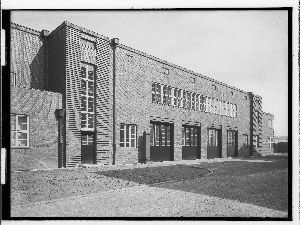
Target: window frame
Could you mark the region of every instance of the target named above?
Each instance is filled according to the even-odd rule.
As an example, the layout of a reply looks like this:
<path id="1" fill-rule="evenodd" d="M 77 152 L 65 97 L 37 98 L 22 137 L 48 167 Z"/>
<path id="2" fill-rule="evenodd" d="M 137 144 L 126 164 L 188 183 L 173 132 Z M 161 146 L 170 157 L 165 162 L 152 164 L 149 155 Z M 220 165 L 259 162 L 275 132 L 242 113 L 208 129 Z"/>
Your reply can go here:
<path id="1" fill-rule="evenodd" d="M 86 78 L 82 77 L 82 73 L 80 71 L 80 79 L 81 85 L 84 80 L 86 87 L 85 95 L 84 93 L 83 95 L 82 86 L 81 87 L 80 97 L 81 101 L 80 106 L 81 122 L 81 130 L 84 131 L 94 131 L 95 129 L 95 105 L 95 99 L 96 81 L 95 83 L 96 75 L 96 66 L 92 64 L 84 63 L 86 62 L 81 62 L 81 68 L 84 67 L 86 68 Z M 89 82 L 93 81 L 91 82 L 93 82 L 93 96 L 89 95 Z M 89 76 L 88 73 L 89 72 L 88 68 L 91 67 L 93 68 L 93 80 L 89 79 L 88 76 Z M 93 112 L 89 111 L 89 100 L 92 99 L 93 99 Z M 89 115 L 92 115 L 93 121 L 93 126 L 91 129 L 89 126 Z M 85 127 L 82 127 L 83 126 L 82 121 L 82 117 L 84 113 L 86 116 L 86 120 Z M 87 98 L 86 99 L 86 106 L 84 111 L 83 109 L 82 102 L 83 97 Z"/>
<path id="2" fill-rule="evenodd" d="M 80 43 L 80 45 L 85 47 L 86 48 L 94 50 L 96 50 L 96 42 L 94 42 L 90 40 L 83 38 L 81 38 Z M 85 43 L 85 44 L 83 43 L 84 41 Z"/>
<path id="3" fill-rule="evenodd" d="M 247 134 L 243 134 L 243 140 L 246 148 L 250 147 L 249 146 L 249 139 Z M 246 139 L 246 140 L 245 141 L 245 139 Z"/>
<path id="4" fill-rule="evenodd" d="M 137 125 L 135 124 L 122 124 L 124 123 L 120 124 L 120 136 L 119 145 L 122 148 L 137 148 Z M 128 126 L 129 136 L 128 134 L 129 139 L 127 143 L 126 137 L 127 133 L 126 132 Z M 132 135 L 131 128 L 134 127 L 134 137 L 132 137 Z M 121 131 L 123 130 L 123 138 L 124 141 L 120 141 L 122 140 Z M 134 140 L 134 146 L 132 146 L 132 140 Z M 128 144 L 130 146 L 125 146 Z M 123 128 L 124 129 L 121 128 L 123 125 Z M 123 145 L 123 146 L 120 145 L 124 144 Z"/>
<path id="5" fill-rule="evenodd" d="M 15 130 L 12 130 L 12 122 L 10 126 L 11 136 L 10 140 L 11 142 L 10 144 L 11 148 L 30 148 L 30 116 L 25 114 L 12 114 L 14 113 L 10 114 L 10 120 L 12 116 L 14 116 L 16 117 L 15 122 Z M 12 133 L 15 133 L 15 142 L 17 145 L 18 141 L 18 133 L 24 133 L 27 135 L 26 142 L 27 140 L 27 145 L 25 146 L 13 146 L 12 143 Z M 20 116 L 24 117 L 24 116 L 26 117 L 26 121 L 27 129 L 25 130 L 17 130 L 18 118 L 18 117 L 22 117 Z M 24 140 L 26 139 L 21 139 Z"/>
<path id="6" fill-rule="evenodd" d="M 17 83 L 16 80 L 16 73 L 15 72 L 11 72 L 11 79 L 12 83 L 11 81 L 11 86 L 17 86 L 16 83 Z"/>

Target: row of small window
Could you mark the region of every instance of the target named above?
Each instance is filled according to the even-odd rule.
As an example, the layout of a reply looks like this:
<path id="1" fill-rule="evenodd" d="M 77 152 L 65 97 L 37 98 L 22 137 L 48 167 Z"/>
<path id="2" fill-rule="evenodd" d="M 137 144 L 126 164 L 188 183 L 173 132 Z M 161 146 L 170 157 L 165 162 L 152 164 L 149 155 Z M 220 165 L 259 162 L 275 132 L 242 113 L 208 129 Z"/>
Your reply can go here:
<path id="1" fill-rule="evenodd" d="M 274 120 L 270 119 L 268 121 L 268 128 L 273 128 L 273 121 Z"/>
<path id="2" fill-rule="evenodd" d="M 92 49 L 96 49 L 96 45 L 95 42 L 90 41 L 86 39 L 81 39 L 81 45 L 82 45 L 88 48 Z"/>
<path id="3" fill-rule="evenodd" d="M 181 108 L 192 109 L 196 111 L 205 112 L 220 115 L 229 116 L 233 118 L 237 118 L 237 105 L 209 97 L 187 91 L 181 89 L 175 88 L 157 83 L 152 83 L 152 102 L 167 105 L 169 105 Z"/>

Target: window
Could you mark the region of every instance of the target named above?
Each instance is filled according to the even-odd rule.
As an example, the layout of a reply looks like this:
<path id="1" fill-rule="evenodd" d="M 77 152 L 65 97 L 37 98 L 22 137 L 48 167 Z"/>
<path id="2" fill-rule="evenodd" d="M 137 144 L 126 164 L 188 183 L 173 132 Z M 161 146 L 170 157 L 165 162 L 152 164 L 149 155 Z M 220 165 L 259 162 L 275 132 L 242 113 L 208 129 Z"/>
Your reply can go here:
<path id="1" fill-rule="evenodd" d="M 29 147 L 29 116 L 25 115 L 16 115 L 12 114 L 11 117 L 11 147 Z"/>
<path id="2" fill-rule="evenodd" d="M 274 138 L 272 137 L 268 137 L 268 147 L 270 148 L 274 148 Z"/>
<path id="3" fill-rule="evenodd" d="M 228 103 L 227 104 L 227 116 L 231 116 L 231 106 L 230 105 L 232 104 Z"/>
<path id="4" fill-rule="evenodd" d="M 94 130 L 94 83 L 95 75 L 94 70 L 95 72 L 94 66 L 82 63 L 81 66 L 81 129 L 84 130 Z"/>
<path id="5" fill-rule="evenodd" d="M 213 115 L 215 113 L 214 100 L 214 98 L 210 98 L 210 111 Z"/>
<path id="6" fill-rule="evenodd" d="M 230 91 L 230 94 L 233 95 L 233 91 Z"/>
<path id="7" fill-rule="evenodd" d="M 219 100 L 219 114 L 222 115 L 223 115 L 223 105 L 221 100 Z"/>
<path id="8" fill-rule="evenodd" d="M 205 97 L 206 99 L 206 111 L 204 112 L 210 112 L 210 98 L 209 97 Z"/>
<path id="9" fill-rule="evenodd" d="M 247 96 L 244 96 L 244 100 L 247 100 Z"/>
<path id="10" fill-rule="evenodd" d="M 120 147 L 136 147 L 136 125 L 131 125 L 121 124 L 120 129 Z"/>
<path id="11" fill-rule="evenodd" d="M 186 100 L 187 102 L 187 95 L 186 91 L 183 90 L 183 103 L 182 107 L 185 108 L 187 107 Z"/>
<path id="12" fill-rule="evenodd" d="M 224 100 L 223 103 L 223 115 L 227 116 L 227 104 Z"/>
<path id="13" fill-rule="evenodd" d="M 198 94 L 194 94 L 195 96 L 195 111 L 199 111 L 200 99 L 200 95 Z"/>
<path id="14" fill-rule="evenodd" d="M 245 147 L 248 147 L 248 135 L 244 134 L 243 133 L 243 138 Z"/>
<path id="15" fill-rule="evenodd" d="M 194 77 L 190 77 L 191 82 L 194 83 L 195 83 L 195 78 Z"/>
<path id="16" fill-rule="evenodd" d="M 258 135 L 254 135 L 253 143 L 254 147 L 259 148 L 259 136 Z"/>
<path id="17" fill-rule="evenodd" d="M 96 43 L 85 39 L 81 39 L 81 45 L 82 45 L 88 48 L 92 49 L 96 49 L 95 44 Z"/>
<path id="18" fill-rule="evenodd" d="M 216 85 L 212 85 L 213 90 L 216 90 Z"/>
<path id="19" fill-rule="evenodd" d="M 268 122 L 268 126 L 269 128 L 273 128 L 272 119 L 269 119 Z"/>
<path id="20" fill-rule="evenodd" d="M 169 73 L 169 69 L 163 67 L 162 69 L 162 73 L 168 75 Z"/>
<path id="21" fill-rule="evenodd" d="M 16 86 L 16 73 L 11 73 L 11 84 L 12 86 Z"/>
<path id="22" fill-rule="evenodd" d="M 178 103 L 177 101 L 178 107 L 183 107 L 183 90 L 179 89 L 178 92 Z"/>
<path id="23" fill-rule="evenodd" d="M 216 98 L 214 104 L 215 110 L 215 114 L 217 114 L 218 116 L 219 112 L 219 103 L 217 99 Z"/>
<path id="24" fill-rule="evenodd" d="M 191 93 L 191 109 L 192 109 L 196 110 L 195 104 L 196 105 L 195 103 L 196 95 L 195 93 Z"/>
<path id="25" fill-rule="evenodd" d="M 191 93 L 189 92 L 187 92 L 187 104 L 186 102 L 187 106 L 186 105 L 187 109 L 191 109 Z"/>

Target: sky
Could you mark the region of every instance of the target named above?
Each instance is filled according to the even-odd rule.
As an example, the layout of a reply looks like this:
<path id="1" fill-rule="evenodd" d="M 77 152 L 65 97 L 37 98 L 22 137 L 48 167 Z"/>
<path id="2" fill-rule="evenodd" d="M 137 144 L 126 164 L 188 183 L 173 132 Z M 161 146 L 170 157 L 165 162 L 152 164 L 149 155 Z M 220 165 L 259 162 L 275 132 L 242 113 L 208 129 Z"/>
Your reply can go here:
<path id="1" fill-rule="evenodd" d="M 219 10 L 187 10 L 155 11 L 102 11 L 13 11 L 11 18 L 12 22 L 40 31 L 44 29 L 51 32 L 65 20 L 74 24 L 88 29 L 110 38 L 118 37 L 122 44 L 159 58 L 248 92 L 262 96 L 262 107 L 263 111 L 274 115 L 274 126 L 275 136 L 288 136 L 288 12 L 283 10 Z"/>

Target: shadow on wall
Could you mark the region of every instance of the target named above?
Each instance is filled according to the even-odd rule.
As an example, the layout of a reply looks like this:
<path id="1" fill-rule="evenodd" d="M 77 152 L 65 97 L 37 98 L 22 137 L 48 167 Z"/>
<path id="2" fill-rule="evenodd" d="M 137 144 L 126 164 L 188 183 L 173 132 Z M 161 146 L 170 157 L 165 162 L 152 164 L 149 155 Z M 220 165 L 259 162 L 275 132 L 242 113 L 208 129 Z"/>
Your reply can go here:
<path id="1" fill-rule="evenodd" d="M 138 143 L 137 143 L 138 145 L 138 163 L 146 163 L 146 150 L 145 146 L 146 140 L 146 133 L 144 130 L 143 135 L 144 136 L 138 136 L 138 141 L 137 139 Z"/>
<path id="2" fill-rule="evenodd" d="M 246 144 L 243 144 L 238 150 L 238 157 L 250 157 L 250 150 L 249 145 L 247 148 Z"/>
<path id="3" fill-rule="evenodd" d="M 43 90 L 45 89 L 44 84 L 45 75 L 44 60 L 45 55 L 44 52 L 44 45 L 46 44 L 43 44 L 33 59 L 29 66 L 30 70 L 30 88 L 36 89 Z"/>

